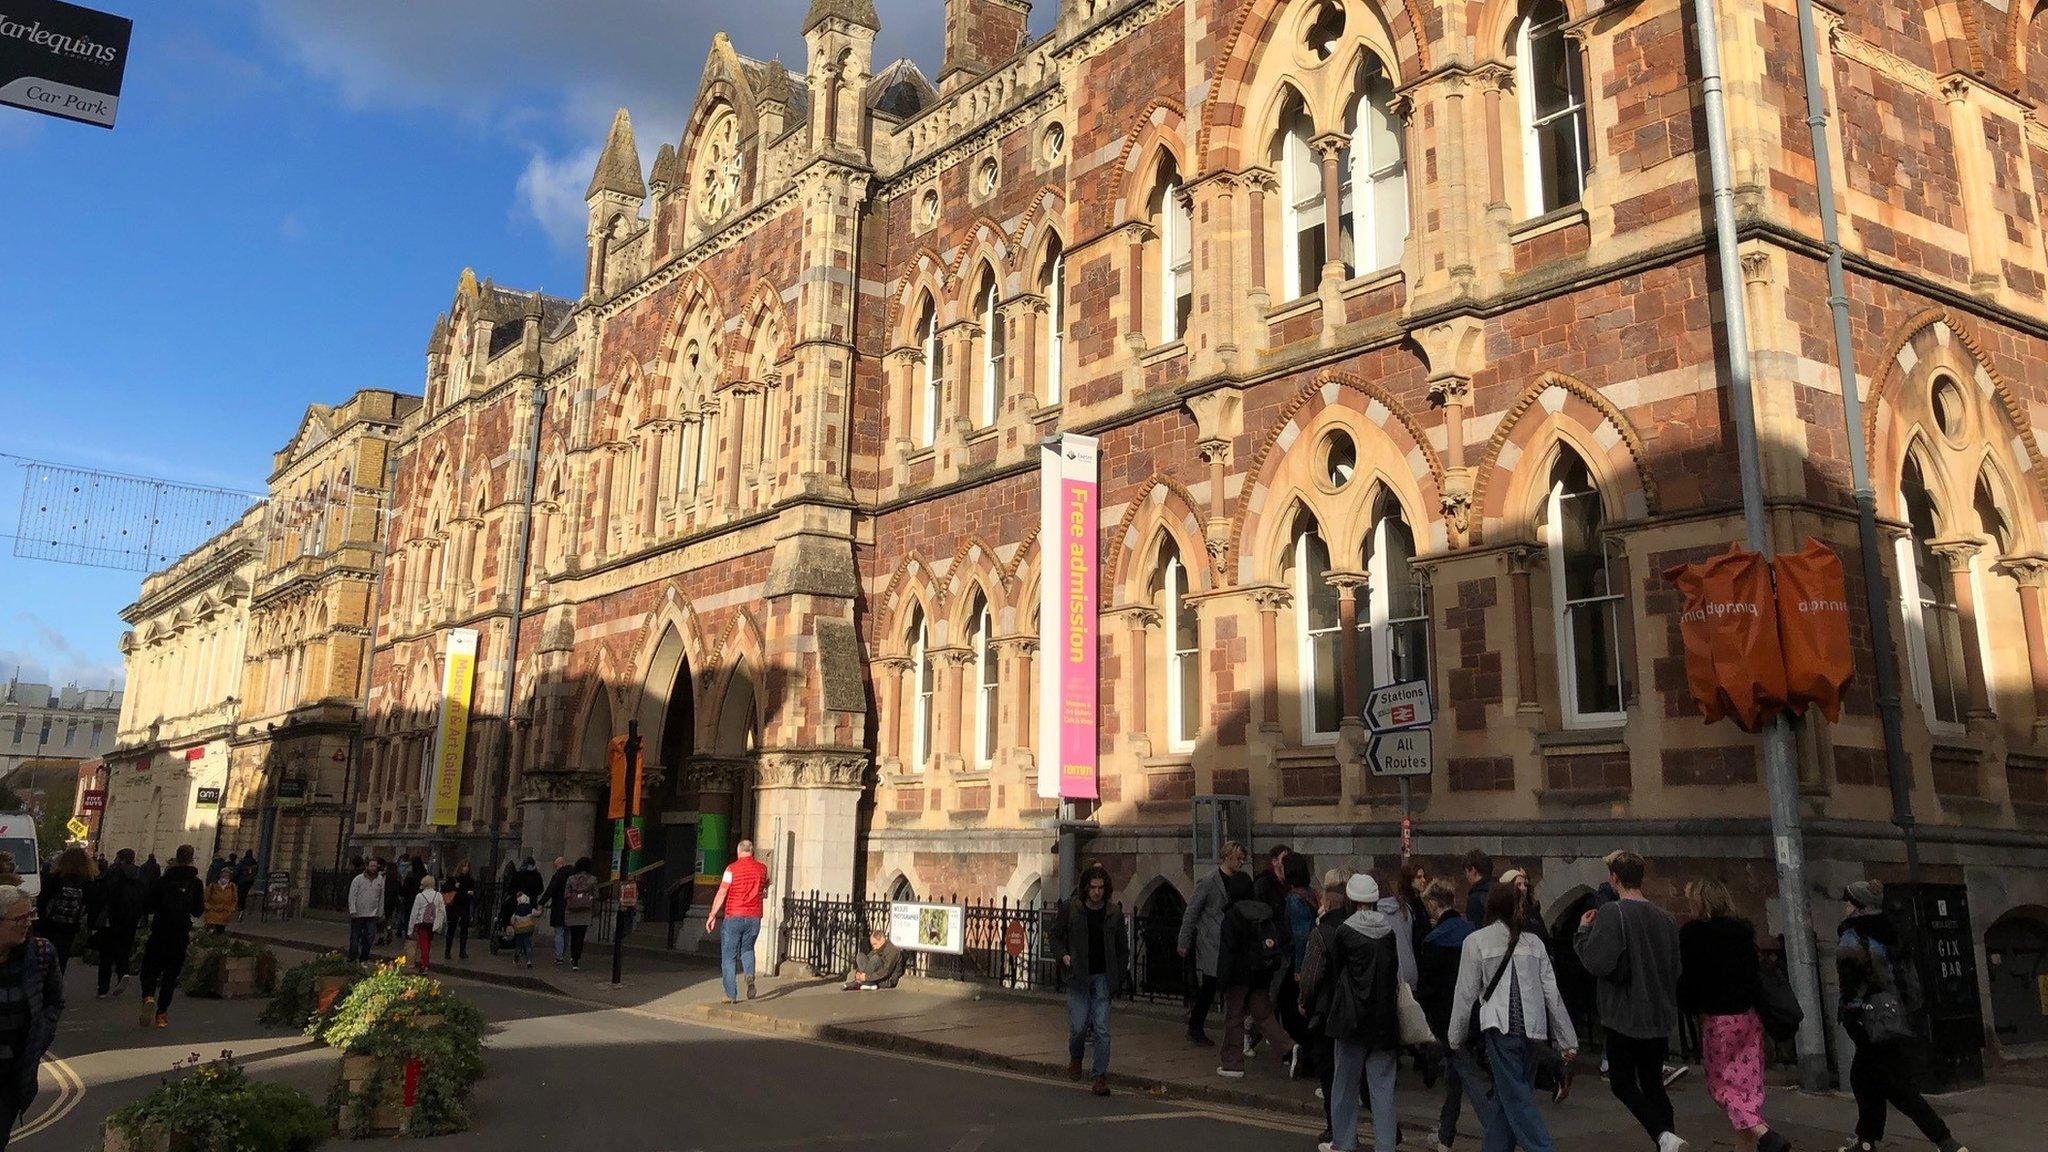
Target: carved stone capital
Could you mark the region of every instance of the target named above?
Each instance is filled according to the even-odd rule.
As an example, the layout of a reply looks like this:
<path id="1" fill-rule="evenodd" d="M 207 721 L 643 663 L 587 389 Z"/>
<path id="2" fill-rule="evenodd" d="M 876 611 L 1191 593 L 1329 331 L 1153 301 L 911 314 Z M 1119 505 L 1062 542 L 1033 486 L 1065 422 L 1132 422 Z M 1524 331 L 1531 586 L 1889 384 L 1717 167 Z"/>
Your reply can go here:
<path id="1" fill-rule="evenodd" d="M 1983 547 L 1983 542 L 1975 537 L 1953 537 L 1931 541 L 1928 546 L 1929 550 L 1946 562 L 1951 572 L 1967 572 L 1972 560 Z"/>
<path id="2" fill-rule="evenodd" d="M 1227 439 L 1218 438 L 1202 440 L 1198 445 L 1198 451 L 1204 463 L 1212 465 L 1220 462 L 1226 465 L 1230 463 L 1232 442 Z"/>
<path id="3" fill-rule="evenodd" d="M 758 764 L 758 778 L 761 787 L 839 789 L 858 789 L 864 786 L 870 762 L 865 752 L 853 751 L 804 750 L 761 753 Z"/>
<path id="4" fill-rule="evenodd" d="M 1440 496 L 1440 505 L 1445 517 L 1454 532 L 1462 534 L 1469 530 L 1472 494 L 1468 489 L 1454 489 L 1447 484 Z"/>
<path id="5" fill-rule="evenodd" d="M 888 350 L 883 356 L 894 366 L 901 369 L 912 369 L 922 365 L 924 358 L 924 348 L 919 345 L 908 345 Z"/>
<path id="6" fill-rule="evenodd" d="M 1250 593 L 1251 600 L 1263 612 L 1277 612 L 1292 605 L 1292 592 L 1284 588 L 1270 586 L 1253 589 Z"/>
<path id="7" fill-rule="evenodd" d="M 1365 588 L 1369 582 L 1368 574 L 1361 571 L 1333 570 L 1325 574 L 1325 583 L 1339 591 L 1340 596 L 1355 596 L 1359 590 Z"/>
<path id="8" fill-rule="evenodd" d="M 900 675 L 908 673 L 914 668 L 915 662 L 907 656 L 891 656 L 881 658 L 875 661 L 876 666 L 889 673 Z"/>
<path id="9" fill-rule="evenodd" d="M 2041 588 L 2048 585 L 2048 554 L 2038 553 L 2029 553 L 2004 558 L 1994 563 L 1993 570 L 1999 574 L 2007 576 L 2023 587 Z"/>
<path id="10" fill-rule="evenodd" d="M 570 768 L 530 769 L 522 773 L 519 803 L 596 802 L 606 783 L 606 779 L 599 773 Z"/>
<path id="11" fill-rule="evenodd" d="M 956 667 L 964 667 L 974 662 L 975 656 L 973 649 L 966 647 L 946 647 L 932 650 L 932 654 L 939 662 Z"/>
<path id="12" fill-rule="evenodd" d="M 1471 389 L 1471 381 L 1469 377 L 1458 375 L 1449 375 L 1428 381 L 1428 394 L 1431 402 L 1440 406 L 1459 405 L 1469 405 Z"/>
<path id="13" fill-rule="evenodd" d="M 1533 543 L 1517 543 L 1502 550 L 1502 557 L 1510 572 L 1514 574 L 1524 574 L 1532 572 L 1542 563 L 1546 550 L 1540 545 Z"/>
<path id="14" fill-rule="evenodd" d="M 1123 607 L 1115 610 L 1115 614 L 1123 617 L 1127 624 L 1140 630 L 1148 630 L 1159 626 L 1164 618 L 1160 610 L 1148 603 Z"/>
<path id="15" fill-rule="evenodd" d="M 753 766 L 753 761 L 747 758 L 699 756 L 690 759 L 679 772 L 679 780 L 683 787 L 690 790 L 714 792 L 729 792 L 737 790 L 745 780 L 749 771 Z"/>

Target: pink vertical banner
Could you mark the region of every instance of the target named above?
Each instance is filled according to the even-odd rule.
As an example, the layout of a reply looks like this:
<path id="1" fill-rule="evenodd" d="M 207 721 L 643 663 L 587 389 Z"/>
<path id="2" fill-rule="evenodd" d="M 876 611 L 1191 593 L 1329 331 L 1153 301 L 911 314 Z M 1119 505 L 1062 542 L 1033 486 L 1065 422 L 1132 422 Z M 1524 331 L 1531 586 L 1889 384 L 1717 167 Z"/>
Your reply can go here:
<path id="1" fill-rule="evenodd" d="M 1067 433 L 1048 442 L 1042 455 L 1041 540 L 1046 546 L 1041 580 L 1040 644 L 1042 685 L 1039 736 L 1039 793 L 1046 797 L 1098 799 L 1098 667 L 1099 525 L 1098 440 Z"/>

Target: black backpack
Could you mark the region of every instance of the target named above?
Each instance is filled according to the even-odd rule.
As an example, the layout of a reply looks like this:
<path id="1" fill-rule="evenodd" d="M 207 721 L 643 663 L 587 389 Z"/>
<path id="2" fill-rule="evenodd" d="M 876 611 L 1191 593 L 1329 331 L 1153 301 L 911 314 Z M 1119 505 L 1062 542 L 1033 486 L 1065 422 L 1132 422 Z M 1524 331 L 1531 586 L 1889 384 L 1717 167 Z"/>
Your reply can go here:
<path id="1" fill-rule="evenodd" d="M 76 928 L 83 923 L 85 916 L 85 896 L 83 886 L 75 880 L 56 882 L 44 911 L 43 920 L 52 925 Z"/>
<path id="2" fill-rule="evenodd" d="M 1254 899 L 1240 900 L 1231 906 L 1229 914 L 1237 922 L 1233 925 L 1236 944 L 1234 956 L 1239 972 L 1263 979 L 1280 969 L 1287 962 L 1289 954 L 1288 935 L 1269 904 Z"/>

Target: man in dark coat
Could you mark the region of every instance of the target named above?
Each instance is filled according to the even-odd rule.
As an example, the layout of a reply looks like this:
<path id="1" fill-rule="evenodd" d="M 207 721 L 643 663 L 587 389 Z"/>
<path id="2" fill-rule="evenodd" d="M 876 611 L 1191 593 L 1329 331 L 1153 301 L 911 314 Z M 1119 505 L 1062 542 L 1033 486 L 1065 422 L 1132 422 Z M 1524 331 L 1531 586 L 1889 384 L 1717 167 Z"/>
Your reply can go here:
<path id="1" fill-rule="evenodd" d="M 555 945 L 555 963 L 559 965 L 567 958 L 569 950 L 569 936 L 565 920 L 565 897 L 567 882 L 574 872 L 565 859 L 558 856 L 555 860 L 555 869 L 543 894 L 542 901 L 549 909 L 549 924 L 553 930 Z"/>
<path id="2" fill-rule="evenodd" d="M 1483 924 L 1485 919 L 1485 906 L 1493 885 L 1493 862 L 1489 854 L 1476 848 L 1467 852 L 1463 859 L 1463 870 L 1469 886 L 1464 917 L 1474 928 Z"/>
<path id="3" fill-rule="evenodd" d="M 1110 1005 L 1123 984 L 1129 960 L 1122 907 L 1110 898 L 1110 879 L 1106 868 L 1094 863 L 1082 872 L 1076 892 L 1061 904 L 1048 928 L 1049 939 L 1065 971 L 1069 1018 L 1069 1076 L 1076 1081 L 1084 1079 L 1083 1060 L 1089 1040 L 1094 1041 L 1092 1092 L 1099 1097 L 1110 1095 L 1107 1078 L 1110 1055 Z"/>
<path id="4" fill-rule="evenodd" d="M 62 977 L 56 950 L 50 941 L 32 936 L 33 900 L 19 888 L 9 887 L 0 892 L 0 979 L 10 1011 L 0 1014 L 0 1096 L 0 1150 L 6 1147 L 8 1136 L 18 1119 L 26 1113 L 38 1092 L 38 1066 L 54 1037 L 56 1026 L 65 1006 Z"/>
<path id="5" fill-rule="evenodd" d="M 173 864 L 165 870 L 151 889 L 147 902 L 153 926 L 143 955 L 144 1026 L 167 1027 L 168 1011 L 184 967 L 194 918 L 204 914 L 204 889 L 197 869 L 193 866 L 194 850 L 188 845 L 179 847 Z"/>
<path id="6" fill-rule="evenodd" d="M 1418 982 L 1415 994 L 1434 1034 L 1441 1040 L 1448 1039 L 1464 940 L 1478 927 L 1458 913 L 1455 891 L 1447 880 L 1435 880 L 1425 890 L 1423 898 L 1430 925 L 1417 947 Z M 1494 1104 L 1470 1048 L 1451 1050 L 1445 1069 L 1445 1087 L 1436 1142 L 1447 1149 L 1454 1144 L 1458 1117 L 1465 1100 L 1469 1099 L 1483 1131 L 1489 1129 Z"/>
<path id="7" fill-rule="evenodd" d="M 126 983 L 139 922 L 145 910 L 149 890 L 135 861 L 133 850 L 123 848 L 96 882 L 92 895 L 89 922 L 99 957 L 97 995 L 102 998 L 119 993 Z"/>

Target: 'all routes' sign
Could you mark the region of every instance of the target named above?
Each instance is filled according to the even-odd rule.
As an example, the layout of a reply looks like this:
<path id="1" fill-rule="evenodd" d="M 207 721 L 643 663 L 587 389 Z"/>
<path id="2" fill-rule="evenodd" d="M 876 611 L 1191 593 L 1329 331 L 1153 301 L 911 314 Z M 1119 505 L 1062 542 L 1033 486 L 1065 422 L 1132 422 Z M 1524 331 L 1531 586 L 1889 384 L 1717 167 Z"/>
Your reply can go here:
<path id="1" fill-rule="evenodd" d="M 132 20 L 55 0 L 8 0 L 0 6 L 0 103 L 110 129 L 114 126 L 132 30 Z"/>

